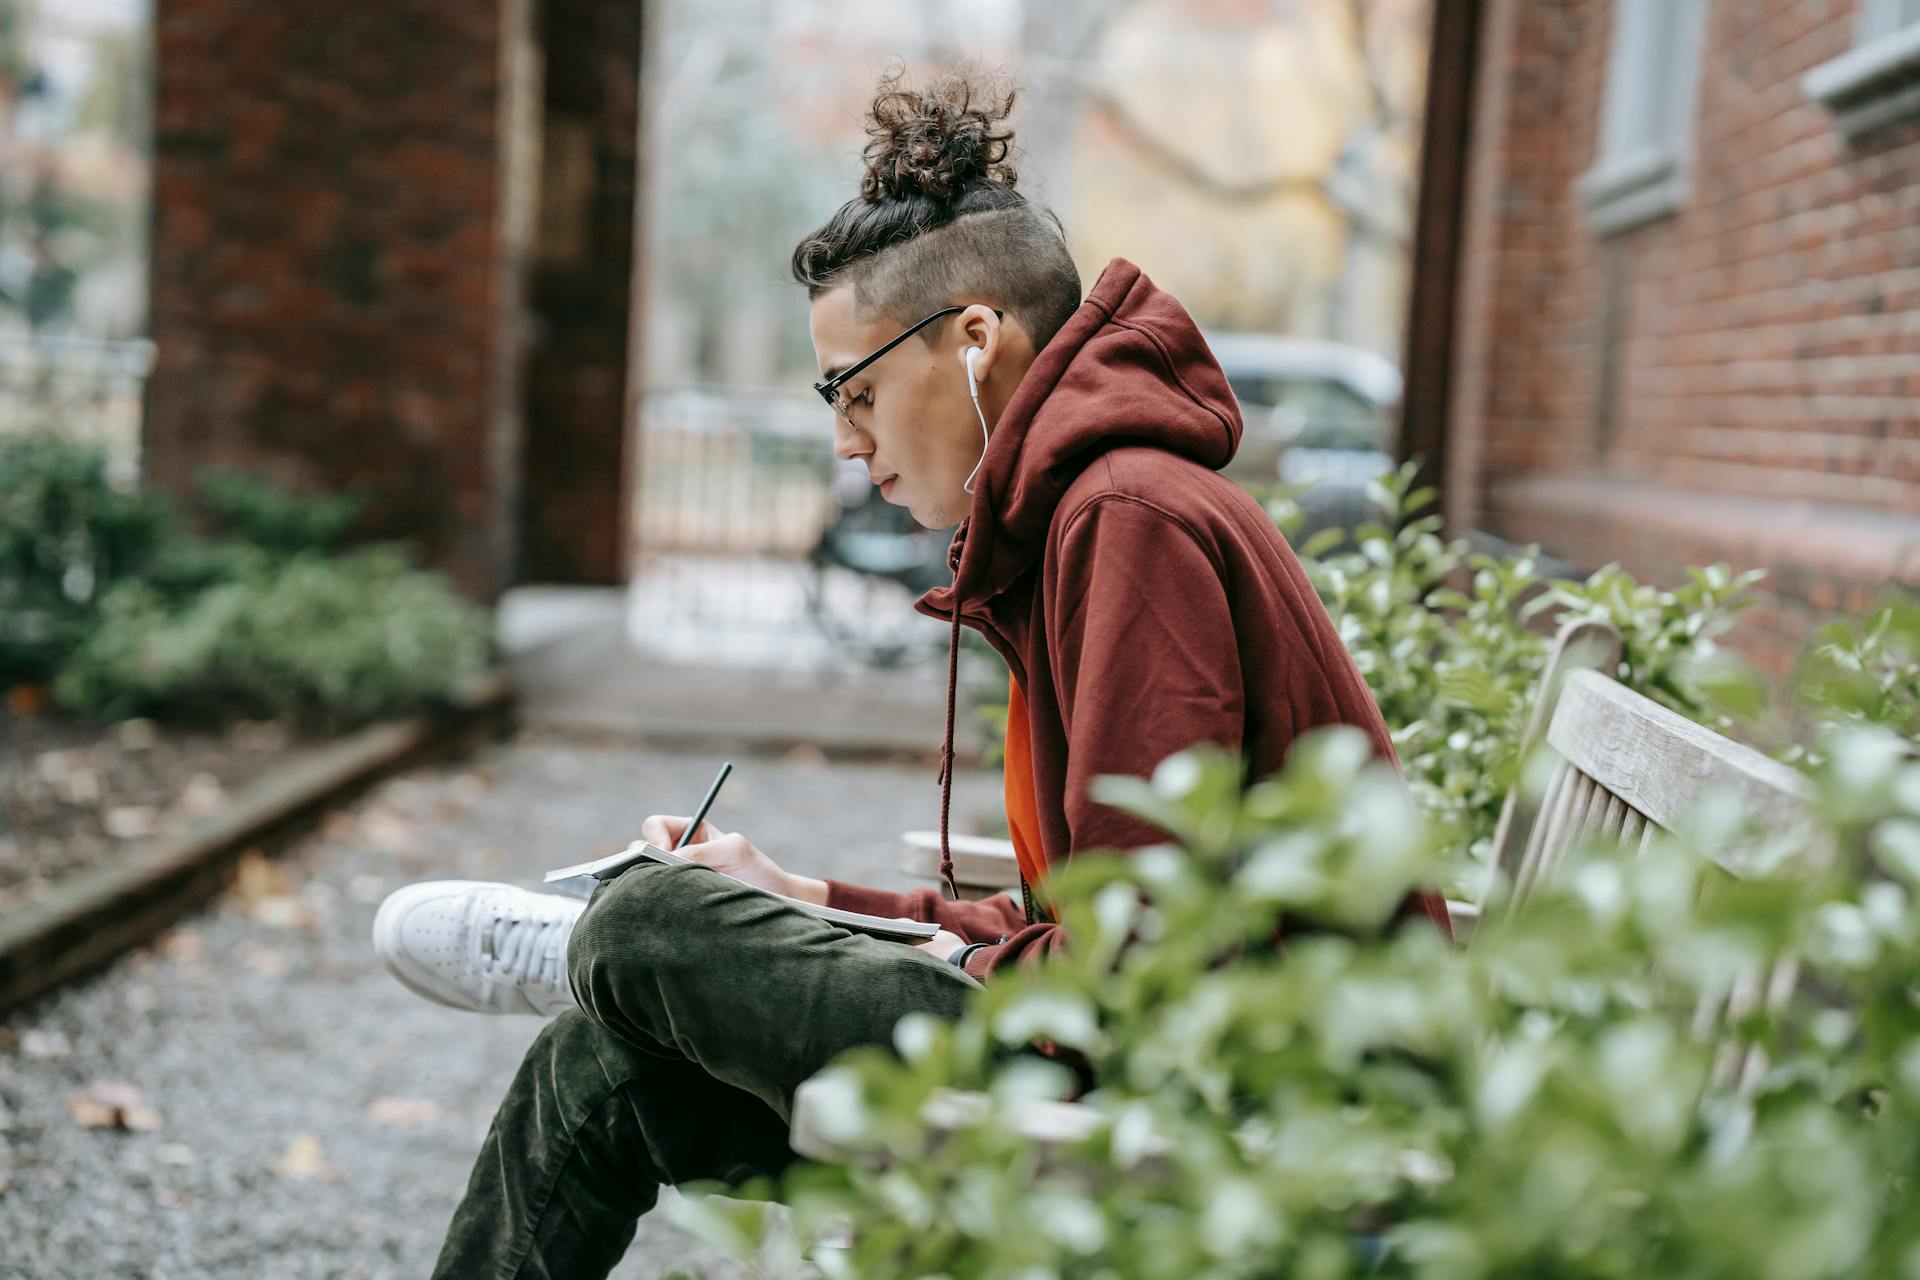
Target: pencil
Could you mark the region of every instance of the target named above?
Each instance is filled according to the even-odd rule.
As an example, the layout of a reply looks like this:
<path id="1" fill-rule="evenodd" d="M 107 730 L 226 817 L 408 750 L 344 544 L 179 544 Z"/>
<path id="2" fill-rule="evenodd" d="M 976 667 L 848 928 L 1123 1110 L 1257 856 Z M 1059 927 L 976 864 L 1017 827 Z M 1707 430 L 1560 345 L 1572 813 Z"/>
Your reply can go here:
<path id="1" fill-rule="evenodd" d="M 722 784 L 731 771 L 731 761 L 723 763 L 704 798 L 673 847 L 676 850 L 687 843 L 693 832 L 697 830 L 707 814 Z"/>

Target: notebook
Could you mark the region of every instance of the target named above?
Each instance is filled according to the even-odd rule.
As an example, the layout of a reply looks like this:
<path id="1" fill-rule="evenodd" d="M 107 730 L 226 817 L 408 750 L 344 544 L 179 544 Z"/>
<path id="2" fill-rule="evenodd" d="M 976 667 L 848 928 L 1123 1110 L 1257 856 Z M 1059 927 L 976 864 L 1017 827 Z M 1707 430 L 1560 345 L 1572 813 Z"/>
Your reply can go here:
<path id="1" fill-rule="evenodd" d="M 638 860 L 646 859 L 669 865 L 699 865 L 679 854 L 641 840 L 634 842 L 619 852 L 597 859 L 547 872 L 543 880 L 560 891 L 584 898 L 589 897 L 596 883 L 608 879 Z M 888 940 L 916 943 L 932 939 L 938 931 L 938 924 L 899 917 L 881 917 L 807 902 L 755 886 L 748 886 L 828 922 Z"/>

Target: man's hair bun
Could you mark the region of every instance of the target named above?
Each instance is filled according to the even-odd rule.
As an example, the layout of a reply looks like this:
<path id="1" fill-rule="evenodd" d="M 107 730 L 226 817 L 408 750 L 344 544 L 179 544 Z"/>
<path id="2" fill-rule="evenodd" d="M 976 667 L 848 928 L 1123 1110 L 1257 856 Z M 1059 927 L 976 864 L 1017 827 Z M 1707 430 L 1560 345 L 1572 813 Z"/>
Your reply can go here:
<path id="1" fill-rule="evenodd" d="M 963 66 L 936 76 L 924 90 L 906 88 L 904 66 L 880 78 L 868 120 L 861 191 L 797 244 L 791 258 L 792 276 L 815 300 L 830 289 L 850 287 L 858 315 L 909 325 L 935 303 L 988 302 L 1024 329 L 1037 350 L 1048 343 L 1081 304 L 1081 283 L 1058 217 L 1015 189 L 1016 174 L 1007 162 L 1013 135 L 1006 125 L 1016 94 L 1004 72 L 984 73 Z M 940 330 L 921 329 L 922 340 L 932 344 Z"/>
<path id="2" fill-rule="evenodd" d="M 903 66 L 881 77 L 866 125 L 869 140 L 862 153 L 867 167 L 861 185 L 861 197 L 871 202 L 924 197 L 943 204 L 955 200 L 973 184 L 983 181 L 1012 191 L 1018 176 L 1006 161 L 1014 134 L 1003 126 L 1011 113 L 1016 91 L 993 83 L 979 81 L 963 69 L 941 73 L 928 88 L 903 88 L 906 72 Z"/>

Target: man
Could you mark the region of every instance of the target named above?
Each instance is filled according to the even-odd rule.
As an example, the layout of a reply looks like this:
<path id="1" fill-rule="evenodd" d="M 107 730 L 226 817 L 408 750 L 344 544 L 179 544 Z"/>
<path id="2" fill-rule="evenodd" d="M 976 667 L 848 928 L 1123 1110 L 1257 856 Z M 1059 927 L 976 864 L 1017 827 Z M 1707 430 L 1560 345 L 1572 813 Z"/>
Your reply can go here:
<path id="1" fill-rule="evenodd" d="M 1258 502 L 1219 473 L 1241 439 L 1239 407 L 1187 311 L 1124 258 L 1111 260 L 1086 298 L 1056 220 L 1016 192 L 998 125 L 1012 103 L 976 107 L 971 86 L 953 80 L 924 95 L 884 89 L 874 106 L 864 191 L 794 251 L 841 458 L 862 460 L 884 496 L 931 529 L 955 525 L 952 586 L 928 592 L 917 609 L 985 635 L 1011 669 L 1005 791 L 1024 894 L 970 902 L 856 886 L 787 870 L 745 838 L 704 825 L 680 852 L 701 866 L 634 865 L 581 904 L 502 886 L 447 881 L 406 887 L 382 905 L 374 940 L 395 976 L 431 1000 L 476 1011 L 558 1014 L 534 1042 L 488 1136 L 435 1273 L 447 1276 L 605 1276 L 665 1183 L 776 1172 L 795 1158 L 785 1143 L 793 1089 L 847 1047 L 890 1043 L 893 1023 L 915 1009 L 957 1019 L 970 993 L 1002 970 L 1071 944 L 1044 908 L 1044 873 L 1076 852 L 1163 842 L 1165 832 L 1090 800 L 1086 786 L 1101 773 L 1148 775 L 1165 756 L 1204 741 L 1241 753 L 1253 779 L 1275 771 L 1300 732 L 1337 721 L 1362 726 L 1385 758 L 1393 753 L 1378 710 L 1291 552 Z M 942 932 L 917 948 L 848 932 L 776 902 L 751 885 L 813 902 L 938 922 Z M 945 855 L 950 799 L 955 667 L 950 660 L 940 827 Z M 671 847 L 687 820 L 656 814 L 640 826 L 643 838 Z M 1406 908 L 1447 927 L 1441 901 L 1420 896 Z"/>

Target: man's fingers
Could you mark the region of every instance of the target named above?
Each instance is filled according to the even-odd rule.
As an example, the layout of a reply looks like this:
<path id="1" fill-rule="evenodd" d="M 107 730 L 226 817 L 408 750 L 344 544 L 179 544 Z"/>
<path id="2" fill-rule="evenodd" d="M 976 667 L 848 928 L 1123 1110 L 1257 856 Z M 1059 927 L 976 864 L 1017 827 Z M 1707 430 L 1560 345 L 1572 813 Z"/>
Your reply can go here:
<path id="1" fill-rule="evenodd" d="M 664 849 L 672 849 L 689 822 L 689 816 L 667 815 L 652 815 L 642 822 L 641 835 L 647 842 Z M 708 835 L 709 824 L 703 822 L 699 836 Z"/>

